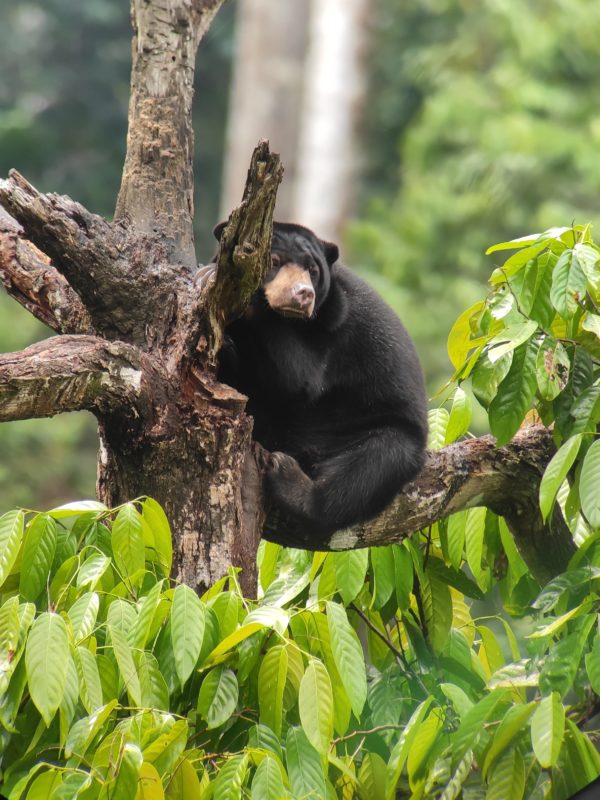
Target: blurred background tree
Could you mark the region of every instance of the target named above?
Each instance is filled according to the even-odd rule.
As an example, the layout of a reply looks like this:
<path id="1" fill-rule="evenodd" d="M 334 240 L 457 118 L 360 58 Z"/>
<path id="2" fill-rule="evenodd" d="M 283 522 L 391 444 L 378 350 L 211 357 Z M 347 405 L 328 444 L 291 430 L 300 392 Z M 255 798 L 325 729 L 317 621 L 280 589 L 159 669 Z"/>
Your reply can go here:
<path id="1" fill-rule="evenodd" d="M 416 340 L 433 393 L 451 373 L 445 350 L 446 335 L 456 315 L 481 293 L 481 282 L 490 271 L 482 254 L 487 244 L 554 225 L 598 220 L 600 115 L 596 97 L 600 76 L 600 7 L 585 0 L 484 0 L 353 0 L 348 13 L 361 26 L 368 15 L 370 33 L 357 44 L 339 24 L 329 34 L 331 45 L 342 37 L 353 47 L 352 70 L 363 69 L 367 91 L 350 96 L 352 124 L 342 138 L 356 138 L 346 173 L 352 175 L 340 198 L 318 191 L 321 202 L 343 209 L 348 222 L 341 234 L 344 257 L 381 291 L 405 321 Z M 15 166 L 43 191 L 65 192 L 98 213 L 111 217 L 124 156 L 130 53 L 128 0 L 27 0 L 0 7 L 0 176 Z M 234 34 L 236 14 L 269 14 L 273 4 L 259 0 L 231 0 L 224 5 L 201 46 L 196 79 L 196 228 L 198 258 L 206 262 L 214 248 L 210 230 L 219 218 L 220 198 L 227 139 L 228 153 L 261 103 L 248 103 L 241 120 L 235 102 L 227 122 L 231 77 L 248 71 L 248 49 Z M 93 419 L 88 415 L 69 415 L 58 420 L 40 420 L 0 425 L 0 506 L 42 506 L 93 493 L 96 444 Z M 294 13 L 304 26 L 293 54 L 298 108 L 310 109 L 307 87 L 331 85 L 335 71 L 318 55 L 327 44 L 322 21 L 345 6 L 338 0 L 293 0 Z M 0 348 L 8 352 L 47 335 L 47 331 L 10 299 L 0 293 Z M 310 115 L 309 132 L 332 121 L 324 99 L 321 112 L 301 112 L 300 125 Z M 298 202 L 289 213 L 298 221 L 319 227 Z M 299 171 L 288 170 L 288 197 L 303 194 L 295 185 Z M 273 59 L 272 77 L 282 86 L 286 63 Z M 280 41 L 260 43 L 264 52 L 286 52 Z M 275 137 L 265 122 L 262 135 Z M 316 181 L 323 169 L 312 169 Z"/>

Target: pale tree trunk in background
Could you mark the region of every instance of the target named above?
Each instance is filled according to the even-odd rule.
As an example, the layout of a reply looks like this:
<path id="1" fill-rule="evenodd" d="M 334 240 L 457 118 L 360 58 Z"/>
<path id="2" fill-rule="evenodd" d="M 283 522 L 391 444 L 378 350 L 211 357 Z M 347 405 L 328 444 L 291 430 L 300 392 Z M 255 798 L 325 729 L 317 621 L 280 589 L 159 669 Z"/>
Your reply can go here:
<path id="1" fill-rule="evenodd" d="M 262 138 L 268 138 L 272 149 L 280 154 L 285 165 L 285 179 L 277 196 L 276 215 L 279 219 L 289 219 L 293 213 L 292 206 L 293 187 L 296 179 L 296 164 L 302 108 L 303 68 L 306 52 L 310 0 L 288 0 L 277 2 L 270 0 L 239 0 L 236 28 L 235 59 L 228 121 L 226 154 L 221 202 L 221 217 L 225 218 L 238 201 L 245 183 L 249 157 L 257 141 Z"/>
<path id="2" fill-rule="evenodd" d="M 373 0 L 311 0 L 309 47 L 306 59 L 301 131 L 297 164 L 297 177 L 294 189 L 293 218 L 319 232 L 322 237 L 338 241 L 352 209 L 359 168 L 357 141 L 366 89 L 365 53 L 368 41 L 368 16 Z"/>

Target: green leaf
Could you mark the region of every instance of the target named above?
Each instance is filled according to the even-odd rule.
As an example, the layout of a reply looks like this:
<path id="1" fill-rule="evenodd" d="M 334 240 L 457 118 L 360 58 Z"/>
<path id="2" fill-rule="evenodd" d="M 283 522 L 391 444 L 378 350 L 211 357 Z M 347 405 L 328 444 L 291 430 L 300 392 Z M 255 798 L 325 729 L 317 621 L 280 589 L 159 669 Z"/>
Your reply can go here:
<path id="1" fill-rule="evenodd" d="M 432 409 L 428 412 L 428 449 L 435 450 L 441 449 L 444 445 L 446 440 L 446 432 L 449 420 L 449 412 L 444 408 L 443 407 Z"/>
<path id="2" fill-rule="evenodd" d="M 587 312 L 582 322 L 582 326 L 583 330 L 587 331 L 595 335 L 600 340 L 600 316 Z"/>
<path id="3" fill-rule="evenodd" d="M 143 749 L 144 760 L 154 764 L 161 777 L 172 773 L 175 767 L 180 761 L 188 740 L 189 730 L 187 720 L 179 719 L 169 727 L 165 724 L 166 732 L 162 733 Z"/>
<path id="4" fill-rule="evenodd" d="M 266 756 L 259 765 L 252 780 L 251 793 L 252 800 L 281 800 L 286 794 L 280 768 L 275 758 L 271 756 Z"/>
<path id="5" fill-rule="evenodd" d="M 561 254 L 553 272 L 550 296 L 553 305 L 563 319 L 567 320 L 573 317 L 580 301 L 584 299 L 586 292 L 586 278 L 578 259 L 573 250 L 567 249 Z"/>
<path id="6" fill-rule="evenodd" d="M 140 748 L 135 744 L 128 742 L 120 748 L 117 760 L 110 764 L 111 777 L 107 782 L 104 787 L 102 800 L 131 800 L 137 795 L 139 772 L 142 765 L 143 757 Z"/>
<path id="7" fill-rule="evenodd" d="M 72 624 L 74 640 L 76 643 L 85 639 L 92 633 L 97 617 L 99 609 L 99 595 L 94 592 L 87 592 L 80 597 L 68 610 L 68 616 Z"/>
<path id="8" fill-rule="evenodd" d="M 134 800 L 165 800 L 165 796 L 160 775 L 154 766 L 147 762 L 143 762 L 139 770 L 137 793 Z M 169 784 L 169 789 L 173 790 L 173 796 L 178 798 L 178 800 L 188 800 L 188 798 L 200 796 L 200 785 L 193 768 L 186 759 L 176 772 Z M 193 774 L 192 780 L 195 778 L 196 783 L 191 785 L 197 790 L 195 796 L 188 790 L 187 794 L 183 779 L 184 771 L 183 764 L 187 764 Z"/>
<path id="9" fill-rule="evenodd" d="M 299 713 L 302 726 L 309 740 L 318 752 L 324 755 L 326 754 L 333 735 L 333 698 L 331 682 L 327 671 L 321 662 L 316 659 L 312 659 L 305 672 L 300 685 L 299 694 Z"/>
<path id="10" fill-rule="evenodd" d="M 343 600 L 345 605 L 350 604 L 356 597 L 364 586 L 368 563 L 369 553 L 367 548 L 347 551 L 333 553 L 337 584 L 337 588 Z"/>
<path id="11" fill-rule="evenodd" d="M 133 643 L 133 636 L 135 632 L 135 626 L 137 619 L 137 612 L 135 606 L 131 603 L 119 597 L 113 600 L 108 609 L 107 618 L 107 624 L 110 628 L 119 630 L 125 637 L 131 646 Z"/>
<path id="12" fill-rule="evenodd" d="M 32 519 L 27 528 L 23 549 L 19 589 L 22 596 L 27 600 L 34 601 L 46 587 L 54 557 L 57 541 L 57 527 L 53 518 L 46 514 L 38 514 Z"/>
<path id="13" fill-rule="evenodd" d="M 485 307 L 485 301 L 479 301 L 464 311 L 458 318 L 454 324 L 449 334 L 447 342 L 447 349 L 450 360 L 455 369 L 459 369 L 465 361 L 470 350 L 485 342 L 484 338 L 474 339 L 471 337 L 476 331 L 481 313 Z"/>
<path id="14" fill-rule="evenodd" d="M 485 800 L 521 800 L 524 796 L 526 777 L 526 771 L 522 756 L 517 750 L 510 748 L 500 759 L 496 765 L 490 777 Z"/>
<path id="15" fill-rule="evenodd" d="M 129 697 L 131 705 L 137 706 L 141 706 L 141 688 L 134 662 L 131 649 L 124 634 L 116 628 L 108 627 L 115 657 Z"/>
<path id="16" fill-rule="evenodd" d="M 413 585 L 413 562 L 409 551 L 402 545 L 392 545 L 394 559 L 395 579 L 396 595 L 398 607 L 403 610 L 408 608 Z"/>
<path id="17" fill-rule="evenodd" d="M 445 433 L 445 444 L 449 444 L 456 441 L 468 431 L 472 416 L 472 406 L 470 398 L 461 387 L 457 386 L 454 395 L 448 422 Z"/>
<path id="18" fill-rule="evenodd" d="M 587 520 L 592 528 L 596 529 L 600 528 L 600 440 L 596 440 L 590 447 L 585 456 L 581 469 L 579 487 L 579 493 L 582 510 Z"/>
<path id="19" fill-rule="evenodd" d="M 434 708 L 428 716 L 419 726 L 408 754 L 407 763 L 407 770 L 411 787 L 414 788 L 419 778 L 423 776 L 427 762 L 428 757 L 444 724 L 444 710 L 440 708 Z"/>
<path id="20" fill-rule="evenodd" d="M 78 646 L 75 651 L 75 662 L 79 679 L 81 700 L 84 707 L 89 714 L 91 714 L 103 705 L 102 688 L 97 663 L 94 655 L 84 646 Z"/>
<path id="21" fill-rule="evenodd" d="M 447 541 L 448 557 L 451 564 L 457 571 L 460 568 L 463 556 L 465 543 L 466 517 L 466 511 L 462 511 L 451 515 L 447 521 Z"/>
<path id="22" fill-rule="evenodd" d="M 84 587 L 88 585 L 90 589 L 94 589 L 100 579 L 111 565 L 111 559 L 101 553 L 95 553 L 85 560 L 78 571 L 76 583 L 77 587 Z"/>
<path id="23" fill-rule="evenodd" d="M 448 586 L 428 564 L 425 573 L 425 579 L 421 583 L 421 593 L 427 633 L 428 638 L 435 652 L 440 654 L 447 641 L 452 622 L 452 600 Z"/>
<path id="24" fill-rule="evenodd" d="M 539 241 L 540 238 L 545 235 L 541 233 L 535 233 L 493 245 L 487 248 L 484 254 L 489 255 L 495 252 L 505 250 L 509 250 L 527 247 Z M 569 230 L 565 228 L 560 230 Z"/>
<path id="25" fill-rule="evenodd" d="M 482 565 L 484 537 L 485 535 L 485 521 L 487 513 L 487 509 L 483 507 L 477 507 L 468 510 L 466 519 L 465 536 L 466 560 L 479 586 L 486 591 L 487 587 L 487 574 Z"/>
<path id="26" fill-rule="evenodd" d="M 498 388 L 498 392 L 490 404 L 489 413 L 490 428 L 497 441 L 498 446 L 504 445 L 513 437 L 530 407 L 535 394 L 536 386 L 536 374 L 535 370 L 536 356 L 536 350 L 534 341 L 529 341 L 517 348 L 514 353 L 510 370 Z"/>
<path id="27" fill-rule="evenodd" d="M 583 243 L 577 243 L 573 249 L 579 263 L 587 279 L 589 285 L 592 292 L 597 294 L 600 290 L 600 271 L 598 268 L 598 263 L 600 259 L 600 252 L 595 248 Z"/>
<path id="28" fill-rule="evenodd" d="M 597 633 L 593 641 L 590 651 L 585 655 L 585 664 L 586 670 L 592 689 L 596 695 L 600 695 L 600 638 Z"/>
<path id="29" fill-rule="evenodd" d="M 543 341 L 538 351 L 536 359 L 536 378 L 540 396 L 545 400 L 551 401 L 564 389 L 568 381 L 570 370 L 570 360 L 567 352 L 562 343 L 547 335 Z"/>
<path id="30" fill-rule="evenodd" d="M 324 775 L 319 754 L 309 741 L 302 729 L 298 727 L 290 727 L 286 737 L 286 760 L 291 789 L 295 797 L 313 800 L 323 800 L 327 795 Z"/>
<path id="31" fill-rule="evenodd" d="M 169 693 L 165 679 L 162 674 L 157 660 L 152 653 L 145 651 L 134 651 L 133 656 L 140 684 L 141 700 L 141 706 L 146 707 L 157 708 L 167 710 L 170 708 L 169 701 Z"/>
<path id="32" fill-rule="evenodd" d="M 172 537 L 169 522 L 163 509 L 156 501 L 151 498 L 146 498 L 142 506 L 142 519 L 150 528 L 154 538 L 154 542 L 159 561 L 163 567 L 166 575 L 170 575 L 172 563 Z"/>
<path id="33" fill-rule="evenodd" d="M 499 384 L 504 380 L 512 364 L 513 352 L 509 352 L 493 363 L 490 361 L 486 352 L 480 356 L 474 369 L 471 375 L 471 387 L 474 395 L 478 401 L 484 408 L 488 409 L 491 402 L 496 395 Z"/>
<path id="34" fill-rule="evenodd" d="M 35 778 L 26 794 L 27 800 L 48 800 L 60 787 L 62 783 L 62 775 L 60 771 L 56 769 L 50 769 L 43 772 Z"/>
<path id="35" fill-rule="evenodd" d="M 376 800 L 385 796 L 386 774 L 387 765 L 383 758 L 377 753 L 368 751 L 364 753 L 358 775 L 359 784 L 358 789 L 360 800 Z"/>
<path id="36" fill-rule="evenodd" d="M 163 581 L 161 580 L 153 586 L 148 593 L 138 601 L 138 611 L 131 637 L 132 646 L 141 648 L 145 647 L 147 641 L 151 631 L 156 611 L 159 605 L 163 586 Z"/>
<path id="37" fill-rule="evenodd" d="M 373 597 L 373 607 L 377 609 L 381 608 L 387 603 L 395 589 L 395 567 L 393 549 L 389 546 L 387 547 L 373 547 L 369 549 L 374 586 Z"/>
<path id="38" fill-rule="evenodd" d="M 197 709 L 201 717 L 206 721 L 208 730 L 218 727 L 228 720 L 235 710 L 238 700 L 239 689 L 237 679 L 233 671 L 222 666 L 218 666 L 207 673 L 203 680 L 198 698 Z"/>
<path id="39" fill-rule="evenodd" d="M 402 772 L 405 763 L 417 733 L 433 699 L 432 695 L 419 705 L 402 731 L 391 752 L 387 767 L 387 771 L 386 792 L 385 796 L 386 800 L 393 800 L 396 796 L 396 788 Z"/>
<path id="40" fill-rule="evenodd" d="M 174 593 L 170 617 L 171 627 L 171 638 L 175 660 L 176 669 L 182 688 L 197 664 L 201 649 L 205 626 L 205 607 L 193 590 L 184 584 L 179 584 Z"/>
<path id="41" fill-rule="evenodd" d="M 561 748 L 565 729 L 565 710 L 558 694 L 554 692 L 541 700 L 531 720 L 531 736 L 534 753 L 542 768 L 548 768 L 553 766 L 557 763 Z"/>
<path id="42" fill-rule="evenodd" d="M 578 434 L 565 441 L 550 461 L 546 468 L 540 484 L 539 496 L 540 508 L 544 522 L 551 513 L 559 489 L 564 481 L 576 458 L 582 442 L 582 435 Z"/>
<path id="43" fill-rule="evenodd" d="M 499 707 L 503 706 L 509 697 L 509 692 L 504 689 L 495 689 L 485 696 L 470 709 L 466 713 L 462 719 L 458 728 L 452 736 L 452 750 L 454 762 L 460 759 L 466 751 L 473 748 L 477 740 L 481 735 L 485 735 L 485 728 L 484 723 L 496 713 Z"/>
<path id="44" fill-rule="evenodd" d="M 65 746 L 65 755 L 69 758 L 75 756 L 80 759 L 83 758 L 88 748 L 97 734 L 101 729 L 113 711 L 117 706 L 117 700 L 112 700 L 92 714 L 77 721 L 73 726 L 69 732 Z"/>
<path id="45" fill-rule="evenodd" d="M 490 771 L 494 766 L 498 759 L 507 748 L 512 745 L 515 741 L 526 729 L 529 720 L 536 707 L 534 703 L 529 703 L 525 705 L 516 705 L 508 709 L 508 710 L 498 726 L 495 733 L 490 746 L 486 753 L 485 759 L 482 768 L 482 774 L 485 779 Z"/>
<path id="46" fill-rule="evenodd" d="M 537 323 L 533 320 L 528 320 L 507 327 L 488 343 L 487 356 L 490 362 L 494 363 L 507 354 L 515 350 L 528 341 L 536 331 L 538 327 Z"/>
<path id="47" fill-rule="evenodd" d="M 44 612 L 35 620 L 28 636 L 25 655 L 27 676 L 30 694 L 33 702 L 40 712 L 45 723 L 49 726 L 61 702 L 65 689 L 69 651 L 69 642 L 66 622 L 57 614 Z"/>
<path id="48" fill-rule="evenodd" d="M 356 718 L 360 718 L 367 694 L 366 674 L 363 651 L 357 636 L 349 622 L 344 607 L 334 602 L 327 602 L 326 605 L 328 626 L 333 656 L 344 687 L 349 698 Z"/>
<path id="49" fill-rule="evenodd" d="M 269 650 L 264 658 L 260 667 L 258 679 L 258 695 L 260 714 L 260 721 L 271 728 L 277 736 L 281 735 L 283 708 L 283 700 L 288 668 L 288 658 L 287 649 L 281 645 L 277 645 Z"/>
<path id="50" fill-rule="evenodd" d="M 24 513 L 20 510 L 15 510 L 6 513 L 0 517 L 0 588 L 10 573 L 15 562 L 20 548 L 23 537 L 24 521 Z"/>
<path id="51" fill-rule="evenodd" d="M 184 758 L 176 768 L 171 778 L 165 791 L 165 798 L 168 800 L 207 800 L 209 795 L 204 791 L 208 782 L 206 772 L 203 776 L 203 782 L 201 783 L 195 770 L 188 758 Z M 142 766 L 142 771 L 151 765 L 146 762 Z M 162 783 L 158 775 L 158 785 L 162 788 Z M 136 800 L 145 800 L 145 798 L 136 797 Z M 204 779 L 206 775 L 206 784 Z"/>
<path id="52" fill-rule="evenodd" d="M 229 757 L 225 763 L 220 769 L 214 784 L 213 795 L 213 800 L 239 800 L 243 797 L 242 792 L 242 786 L 246 775 L 248 762 L 248 755 L 241 753 Z"/>
<path id="53" fill-rule="evenodd" d="M 91 512 L 100 513 L 107 511 L 107 507 L 101 502 L 94 500 L 81 500 L 57 506 L 48 512 L 54 519 L 60 519 L 87 514 Z"/>
<path id="54" fill-rule="evenodd" d="M 125 577 L 140 579 L 144 568 L 145 560 L 144 541 L 142 531 L 142 517 L 131 502 L 121 508 L 112 524 L 111 540 L 114 559 L 119 572 Z"/>

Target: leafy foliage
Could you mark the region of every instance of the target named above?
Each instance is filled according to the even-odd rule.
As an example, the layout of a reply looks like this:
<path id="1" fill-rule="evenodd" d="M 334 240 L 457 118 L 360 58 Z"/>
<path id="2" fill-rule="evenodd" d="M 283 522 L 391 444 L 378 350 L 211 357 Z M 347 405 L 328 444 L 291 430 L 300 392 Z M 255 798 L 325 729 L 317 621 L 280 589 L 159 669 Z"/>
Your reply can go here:
<path id="1" fill-rule="evenodd" d="M 172 587 L 168 579 L 171 557 L 166 520 L 155 502 L 147 498 L 112 511 L 88 502 L 33 515 L 10 511 L 0 519 L 0 528 L 13 543 L 4 562 L 0 619 L 0 707 L 3 792 L 8 798 L 255 798 L 396 797 L 456 797 L 485 784 L 490 797 L 541 797 L 552 784 L 552 797 L 562 798 L 600 773 L 600 759 L 587 736 L 572 722 L 585 716 L 591 693 L 600 680 L 600 641 L 594 613 L 600 568 L 593 549 L 539 594 L 515 550 L 507 547 L 508 569 L 498 583 L 508 602 L 535 615 L 536 630 L 519 643 L 506 623 L 486 625 L 473 616 L 469 598 L 481 598 L 502 536 L 509 536 L 502 520 L 479 508 L 460 516 L 463 537 L 451 533 L 450 519 L 402 544 L 367 551 L 360 584 L 344 602 L 350 553 L 306 553 L 263 542 L 259 552 L 260 600 L 242 597 L 234 570 L 200 598 L 185 586 Z M 472 559 L 474 580 L 446 558 L 451 535 L 454 560 Z M 24 558 L 31 541 L 38 543 L 39 559 Z M 124 524 L 141 533 L 124 540 L 119 531 Z M 40 562 L 50 563 L 42 586 L 38 576 Z"/>

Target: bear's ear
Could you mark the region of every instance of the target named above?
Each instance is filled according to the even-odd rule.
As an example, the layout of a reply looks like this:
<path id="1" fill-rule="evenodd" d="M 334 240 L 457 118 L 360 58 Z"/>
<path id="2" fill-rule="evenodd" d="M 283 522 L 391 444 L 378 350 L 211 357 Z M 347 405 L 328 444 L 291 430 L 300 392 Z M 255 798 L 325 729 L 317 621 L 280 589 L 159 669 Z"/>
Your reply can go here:
<path id="1" fill-rule="evenodd" d="M 324 250 L 327 262 L 331 266 L 338 260 L 339 256 L 339 249 L 337 245 L 333 243 L 325 241 L 322 241 L 322 245 Z"/>
<path id="2" fill-rule="evenodd" d="M 218 241 L 220 241 L 222 232 L 227 224 L 227 220 L 219 223 L 215 226 L 213 230 L 213 234 Z"/>

